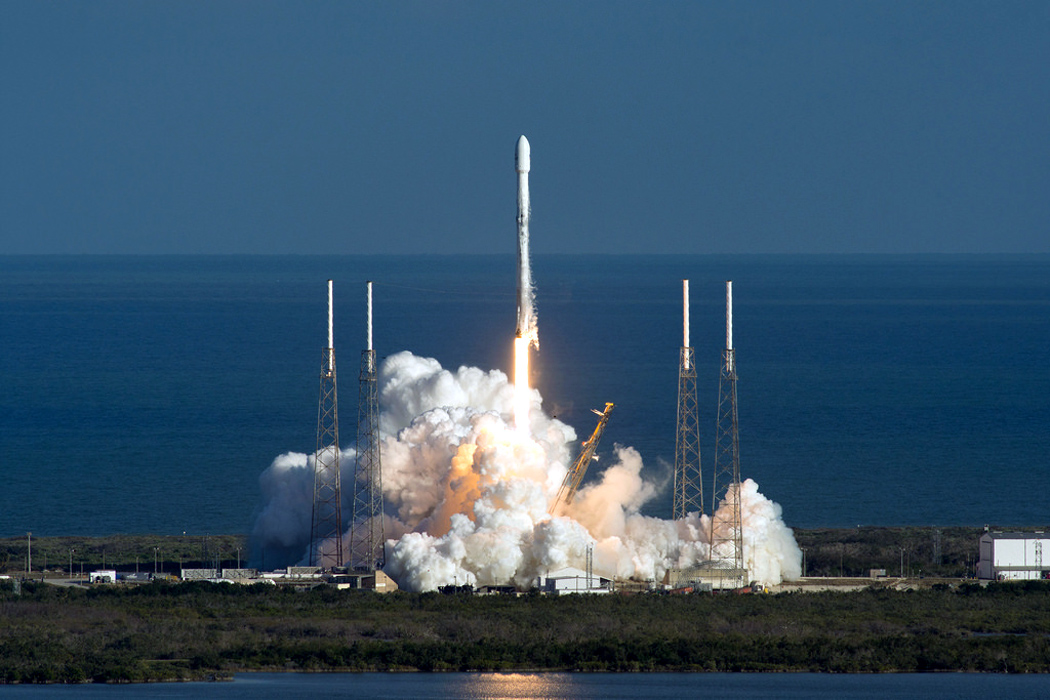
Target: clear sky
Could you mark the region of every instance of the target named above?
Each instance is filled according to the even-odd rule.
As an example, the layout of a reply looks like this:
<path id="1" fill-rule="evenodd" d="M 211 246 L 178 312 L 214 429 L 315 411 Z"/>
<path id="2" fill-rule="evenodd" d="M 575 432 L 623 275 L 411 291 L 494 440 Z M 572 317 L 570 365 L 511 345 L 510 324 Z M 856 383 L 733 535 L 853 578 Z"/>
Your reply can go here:
<path id="1" fill-rule="evenodd" d="M 925 253 L 1050 252 L 1050 2 L 881 1 L 439 2 L 47 2 L 4 0 L 0 13 L 0 253 L 514 253 L 515 243 L 514 142 L 524 133 L 532 144 L 533 253 Z"/>

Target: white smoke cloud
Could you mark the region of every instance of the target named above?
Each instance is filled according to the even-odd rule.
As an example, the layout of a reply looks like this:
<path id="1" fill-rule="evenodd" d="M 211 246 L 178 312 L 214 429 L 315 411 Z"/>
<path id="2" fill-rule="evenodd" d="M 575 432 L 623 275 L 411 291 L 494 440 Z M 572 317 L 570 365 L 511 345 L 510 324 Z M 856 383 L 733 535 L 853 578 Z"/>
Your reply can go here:
<path id="1" fill-rule="evenodd" d="M 311 525 L 313 490 L 313 457 L 293 452 L 279 455 L 260 477 L 260 487 L 263 505 L 257 515 L 251 536 L 252 562 L 258 566 L 278 567 L 297 562 L 302 556 L 309 541 Z"/>
<path id="2" fill-rule="evenodd" d="M 573 503 L 552 518 L 547 511 L 570 466 L 576 434 L 572 427 L 542 413 L 539 392 L 531 391 L 530 435 L 521 435 L 512 425 L 513 387 L 502 372 L 463 367 L 452 373 L 435 360 L 401 352 L 386 359 L 380 373 L 383 490 L 388 516 L 386 570 L 404 589 L 423 591 L 449 584 L 530 586 L 539 575 L 568 566 L 584 567 L 587 550 L 593 547 L 595 572 L 603 576 L 661 581 L 667 569 L 693 566 L 708 558 L 711 522 L 707 515 L 671 521 L 641 515 L 640 508 L 658 494 L 659 487 L 643 477 L 643 459 L 635 449 L 616 445 L 614 462 L 578 493 Z M 312 458 L 295 453 L 279 456 L 260 478 L 264 503 L 253 531 L 253 539 L 269 560 L 298 551 L 297 559 L 305 559 L 309 538 L 312 491 Z M 753 578 L 772 583 L 800 575 L 801 552 L 781 518 L 781 507 L 762 496 L 752 480 L 741 484 L 745 560 Z M 353 479 L 353 450 L 347 450 L 341 459 L 344 523 L 349 521 Z"/>
<path id="3" fill-rule="evenodd" d="M 758 492 L 758 485 L 748 478 L 741 483 L 741 508 L 745 567 L 751 572 L 751 578 L 769 583 L 798 579 L 801 575 L 801 551 L 795 540 L 792 532 L 782 521 L 782 507 Z"/>

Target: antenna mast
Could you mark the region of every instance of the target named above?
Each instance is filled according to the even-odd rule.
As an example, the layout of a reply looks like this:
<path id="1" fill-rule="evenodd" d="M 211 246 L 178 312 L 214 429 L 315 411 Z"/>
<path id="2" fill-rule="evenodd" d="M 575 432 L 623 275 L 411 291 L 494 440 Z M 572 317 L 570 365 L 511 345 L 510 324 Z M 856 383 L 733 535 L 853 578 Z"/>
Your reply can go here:
<path id="1" fill-rule="evenodd" d="M 314 454 L 314 492 L 311 534 L 311 565 L 323 568 L 342 567 L 343 561 L 341 508 L 340 457 L 338 430 L 337 389 L 333 332 L 333 281 L 328 279 L 328 346 L 323 350 L 319 394 L 316 450 Z"/>
<path id="2" fill-rule="evenodd" d="M 676 439 L 672 519 L 683 519 L 691 512 L 704 513 L 702 489 L 696 374 L 693 348 L 690 346 L 689 329 L 689 280 L 683 280 L 683 342 L 680 353 Z"/>

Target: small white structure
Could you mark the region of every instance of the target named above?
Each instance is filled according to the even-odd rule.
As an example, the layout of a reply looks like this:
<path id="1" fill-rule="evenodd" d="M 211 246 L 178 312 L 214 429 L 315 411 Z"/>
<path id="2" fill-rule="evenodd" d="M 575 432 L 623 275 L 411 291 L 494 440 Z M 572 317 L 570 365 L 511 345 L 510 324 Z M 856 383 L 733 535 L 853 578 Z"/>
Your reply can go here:
<path id="1" fill-rule="evenodd" d="M 987 532 L 979 539 L 979 559 L 977 567 L 977 578 L 985 580 L 1025 580 L 1050 578 L 1050 537 L 1042 532 L 1027 533 L 1019 532 Z"/>
<path id="2" fill-rule="evenodd" d="M 546 576 L 538 576 L 537 585 L 542 592 L 555 595 L 562 595 L 576 593 L 603 594 L 611 592 L 611 580 L 592 574 L 588 575 L 586 571 L 572 567 L 568 567 L 552 572 L 548 572 Z"/>
<path id="3" fill-rule="evenodd" d="M 340 590 L 354 589 L 361 590 L 371 590 L 377 593 L 386 593 L 399 590 L 396 582 L 380 569 L 373 572 L 363 573 L 359 572 L 340 574 L 328 577 L 328 582 Z"/>
<path id="4" fill-rule="evenodd" d="M 321 567 L 311 566 L 289 566 L 286 570 L 288 578 L 321 578 L 322 572 Z"/>
<path id="5" fill-rule="evenodd" d="M 89 582 L 93 584 L 98 583 L 115 583 L 117 580 L 117 572 L 114 570 L 98 570 L 90 572 L 89 577 Z"/>

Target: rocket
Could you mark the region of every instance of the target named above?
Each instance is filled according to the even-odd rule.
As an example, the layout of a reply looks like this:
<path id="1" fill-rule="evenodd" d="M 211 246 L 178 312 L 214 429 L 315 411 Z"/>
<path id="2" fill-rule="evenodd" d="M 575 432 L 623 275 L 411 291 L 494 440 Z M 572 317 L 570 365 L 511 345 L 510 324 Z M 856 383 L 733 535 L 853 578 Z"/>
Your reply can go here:
<path id="1" fill-rule="evenodd" d="M 529 256 L 529 226 L 530 208 L 528 179 L 530 168 L 530 144 L 523 134 L 517 141 L 515 155 L 515 168 L 518 176 L 517 217 L 518 241 L 517 288 L 517 317 L 516 338 L 529 337 L 532 344 L 538 344 L 533 306 L 533 294 Z"/>

